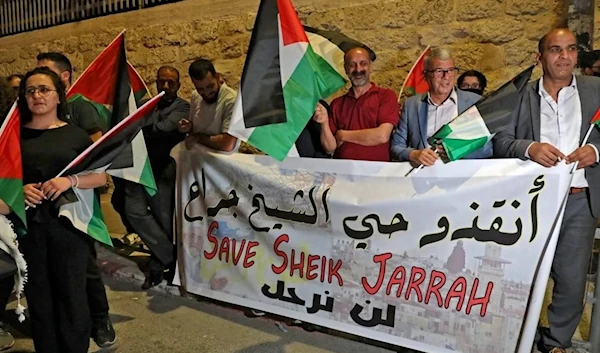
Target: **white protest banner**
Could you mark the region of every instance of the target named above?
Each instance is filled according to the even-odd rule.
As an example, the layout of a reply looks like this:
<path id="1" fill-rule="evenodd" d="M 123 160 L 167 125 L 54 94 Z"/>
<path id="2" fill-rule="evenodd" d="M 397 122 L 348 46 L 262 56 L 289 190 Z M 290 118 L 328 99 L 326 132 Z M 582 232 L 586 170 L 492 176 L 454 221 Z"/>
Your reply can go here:
<path id="1" fill-rule="evenodd" d="M 409 164 L 289 158 L 280 163 L 266 156 L 216 154 L 197 147 L 191 151 L 175 149 L 172 154 L 178 161 L 177 226 L 180 239 L 179 257 L 180 283 L 189 292 L 426 352 L 530 352 L 564 206 L 563 201 L 571 179 L 570 167 L 565 165 L 547 169 L 530 162 L 515 160 L 460 161 L 423 169 L 417 175 L 405 177 L 410 168 Z"/>

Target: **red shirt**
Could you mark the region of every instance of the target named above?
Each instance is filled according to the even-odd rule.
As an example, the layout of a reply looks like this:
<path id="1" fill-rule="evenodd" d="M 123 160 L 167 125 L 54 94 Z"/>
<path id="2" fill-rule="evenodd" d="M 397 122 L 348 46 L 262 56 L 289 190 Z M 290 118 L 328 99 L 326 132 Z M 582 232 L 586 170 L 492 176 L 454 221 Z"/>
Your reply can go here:
<path id="1" fill-rule="evenodd" d="M 371 88 L 364 94 L 358 98 L 355 98 L 352 90 L 342 96 L 335 99 L 331 104 L 331 116 L 329 120 L 329 125 L 332 132 L 335 136 L 337 130 L 358 130 L 376 128 L 385 123 L 390 123 L 396 127 L 399 121 L 399 107 L 396 94 L 393 90 L 377 87 L 373 82 Z M 369 147 L 351 143 L 345 142 L 335 150 L 333 158 L 343 159 L 379 161 L 390 162 L 390 140 L 389 142 L 376 146 Z"/>

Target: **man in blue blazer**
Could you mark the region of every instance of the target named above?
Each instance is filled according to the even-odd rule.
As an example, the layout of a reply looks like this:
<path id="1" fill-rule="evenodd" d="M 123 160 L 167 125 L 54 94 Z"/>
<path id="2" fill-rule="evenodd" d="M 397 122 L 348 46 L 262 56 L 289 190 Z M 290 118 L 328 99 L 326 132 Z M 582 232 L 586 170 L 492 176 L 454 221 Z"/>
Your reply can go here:
<path id="1" fill-rule="evenodd" d="M 392 135 L 391 152 L 392 157 L 400 161 L 409 161 L 415 165 L 422 165 L 429 166 L 434 164 L 439 155 L 430 148 L 427 139 L 435 133 L 445 124 L 449 122 L 478 101 L 482 97 L 473 93 L 456 89 L 454 83 L 456 74 L 458 71 L 450 54 L 447 50 L 440 48 L 433 48 L 424 61 L 424 76 L 430 88 L 428 93 L 411 97 L 405 101 L 400 119 L 399 126 Z M 488 143 L 481 149 L 465 157 L 469 159 L 484 158 L 492 158 L 492 144 Z"/>

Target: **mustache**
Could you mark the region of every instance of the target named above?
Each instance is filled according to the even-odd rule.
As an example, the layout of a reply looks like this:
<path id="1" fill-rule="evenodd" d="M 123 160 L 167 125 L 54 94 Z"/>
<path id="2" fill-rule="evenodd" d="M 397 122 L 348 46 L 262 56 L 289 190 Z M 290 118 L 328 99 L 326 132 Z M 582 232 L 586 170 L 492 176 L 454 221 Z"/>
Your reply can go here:
<path id="1" fill-rule="evenodd" d="M 361 76 L 365 76 L 366 75 L 366 71 L 354 71 L 356 72 L 352 72 L 351 75 L 353 77 Z"/>

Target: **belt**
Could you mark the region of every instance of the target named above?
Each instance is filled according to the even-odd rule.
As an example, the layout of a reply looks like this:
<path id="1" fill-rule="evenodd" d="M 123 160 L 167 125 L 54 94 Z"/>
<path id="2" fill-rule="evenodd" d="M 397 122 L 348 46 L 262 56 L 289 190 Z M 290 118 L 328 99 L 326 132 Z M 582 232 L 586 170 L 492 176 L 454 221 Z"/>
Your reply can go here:
<path id="1" fill-rule="evenodd" d="M 583 188 L 571 187 L 569 193 L 570 194 L 575 194 L 579 193 L 584 192 L 587 190 L 587 187 Z"/>

